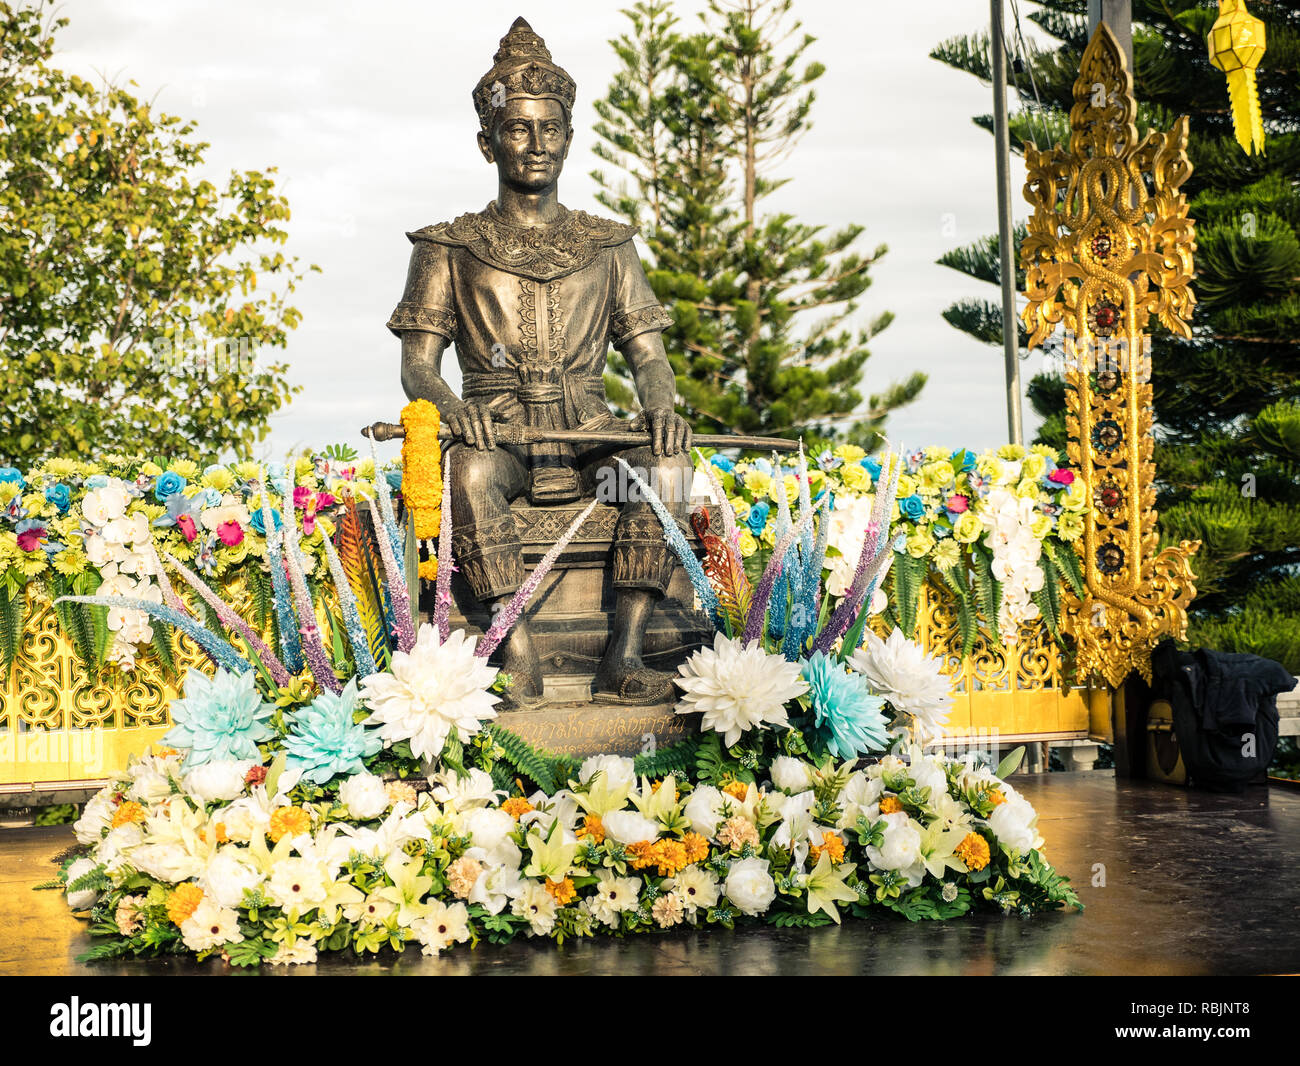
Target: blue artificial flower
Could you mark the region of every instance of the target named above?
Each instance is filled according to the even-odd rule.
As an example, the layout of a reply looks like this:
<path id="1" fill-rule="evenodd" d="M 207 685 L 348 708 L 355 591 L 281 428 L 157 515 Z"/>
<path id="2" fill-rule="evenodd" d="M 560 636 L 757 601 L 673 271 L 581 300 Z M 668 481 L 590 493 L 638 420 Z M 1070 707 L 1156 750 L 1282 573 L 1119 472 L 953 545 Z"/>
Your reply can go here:
<path id="1" fill-rule="evenodd" d="M 401 469 L 393 469 L 385 472 L 385 477 L 390 488 L 394 491 L 401 491 L 402 473 Z"/>
<path id="2" fill-rule="evenodd" d="M 84 487 L 88 490 L 92 490 L 108 486 L 109 480 L 106 475 L 96 474 L 87 478 L 84 483 Z"/>
<path id="3" fill-rule="evenodd" d="M 262 535 L 266 533 L 262 511 L 260 507 L 252 509 L 252 513 L 250 519 L 250 526 L 258 533 Z M 279 509 L 271 508 L 272 524 L 276 530 L 282 529 L 283 522 L 281 513 Z"/>
<path id="4" fill-rule="evenodd" d="M 285 741 L 287 769 L 300 769 L 307 780 L 322 786 L 336 776 L 359 773 L 365 770 L 363 759 L 377 753 L 383 747 L 378 731 L 353 722 L 357 706 L 357 683 L 354 677 L 339 695 L 323 692 L 310 704 L 293 715 L 289 735 Z"/>
<path id="5" fill-rule="evenodd" d="M 773 468 L 770 462 L 764 458 L 754 459 L 751 464 L 752 468 L 764 474 L 769 475 L 773 474 Z"/>
<path id="6" fill-rule="evenodd" d="M 837 469 L 842 463 L 842 459 L 834 454 L 828 449 L 824 449 L 817 457 L 816 461 L 819 468 L 824 471 L 831 471 Z"/>
<path id="7" fill-rule="evenodd" d="M 729 472 L 733 470 L 735 465 L 734 461 L 727 457 L 720 454 L 714 454 L 709 460 L 710 464 L 716 468 L 724 472 Z"/>
<path id="8" fill-rule="evenodd" d="M 66 513 L 71 503 L 71 487 L 61 483 L 46 487 L 44 495 L 46 500 L 54 504 L 60 513 Z"/>
<path id="9" fill-rule="evenodd" d="M 813 710 L 816 735 L 830 753 L 841 759 L 853 759 L 869 751 L 882 751 L 888 746 L 886 735 L 887 723 L 882 710 L 884 699 L 870 692 L 865 677 L 848 669 L 834 657 L 817 651 L 804 664 L 801 674 L 808 683 Z"/>
<path id="10" fill-rule="evenodd" d="M 959 473 L 969 473 L 976 469 L 977 458 L 974 452 L 964 449 L 959 449 L 952 454 L 950 462 L 954 469 Z"/>
<path id="11" fill-rule="evenodd" d="M 183 764 L 188 769 L 214 761 L 262 759 L 256 744 L 274 737 L 268 722 L 275 710 L 275 705 L 264 702 L 255 687 L 256 673 L 251 670 L 238 674 L 219 669 L 211 678 L 191 667 L 184 681 L 184 697 L 172 701 L 170 708 L 173 726 L 162 739 L 164 744 L 188 750 Z"/>
<path id="12" fill-rule="evenodd" d="M 869 473 L 874 484 L 878 479 L 882 469 L 881 463 L 870 457 L 865 457 L 859 461 L 859 465 Z"/>
<path id="13" fill-rule="evenodd" d="M 281 478 L 287 476 L 287 466 L 283 462 L 275 461 L 266 464 L 265 473 L 268 478 Z"/>
<path id="14" fill-rule="evenodd" d="M 912 521 L 919 521 L 925 516 L 925 504 L 922 498 L 917 494 L 913 494 L 898 501 L 901 513 L 906 518 Z"/>
<path id="15" fill-rule="evenodd" d="M 754 503 L 751 507 L 746 520 L 747 525 L 755 537 L 760 536 L 766 524 L 772 506 L 767 500 L 761 500 Z"/>
<path id="16" fill-rule="evenodd" d="M 187 483 L 185 478 L 175 472 L 169 471 L 159 476 L 156 480 L 154 486 L 154 496 L 160 502 L 166 502 L 167 498 L 183 491 Z"/>
<path id="17" fill-rule="evenodd" d="M 182 492 L 177 492 L 163 499 L 168 511 L 154 520 L 153 525 L 157 527 L 170 527 L 175 525 L 181 516 L 188 515 L 197 520 L 205 498 L 201 492 L 192 497 L 186 497 Z"/>
<path id="18" fill-rule="evenodd" d="M 202 497 L 204 507 L 216 507 L 222 504 L 222 494 L 218 491 L 212 488 L 204 488 L 201 493 L 196 494 L 196 498 Z"/>
<path id="19" fill-rule="evenodd" d="M 14 483 L 21 489 L 26 488 L 26 482 L 23 476 L 19 470 L 13 467 L 0 467 L 0 483 Z"/>

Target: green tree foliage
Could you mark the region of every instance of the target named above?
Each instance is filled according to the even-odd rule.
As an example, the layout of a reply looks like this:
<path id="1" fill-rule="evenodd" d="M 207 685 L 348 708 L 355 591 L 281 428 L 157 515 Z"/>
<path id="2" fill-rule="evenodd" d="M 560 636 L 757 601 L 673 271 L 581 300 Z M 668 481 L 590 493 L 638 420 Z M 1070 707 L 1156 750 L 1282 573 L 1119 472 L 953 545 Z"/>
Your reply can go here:
<path id="1" fill-rule="evenodd" d="M 600 158 L 625 174 L 594 170 L 603 205 L 641 226 L 651 254 L 647 273 L 659 299 L 673 310 L 675 324 L 664 338 L 676 374 L 680 409 L 697 429 L 852 440 L 870 448 L 890 410 L 916 399 L 926 378 L 919 373 L 868 397 L 860 391 L 871 339 L 893 320 L 888 311 L 861 328 L 851 321 L 870 282 L 869 271 L 887 251 L 882 244 L 867 255 L 854 250 L 864 227 L 854 224 L 832 234 L 782 213 L 763 213 L 762 200 L 789 180 L 777 175 L 808 124 L 823 66 L 804 57 L 813 40 L 791 16 L 791 0 L 710 0 L 699 32 L 682 32 L 669 0 L 643 0 L 626 11 L 631 29 L 612 43 L 622 63 L 605 98 L 597 102 Z M 630 409 L 632 401 L 621 359 L 610 356 L 610 395 Z"/>
<path id="2" fill-rule="evenodd" d="M 57 31 L 67 23 L 42 3 L 18 6 L 0 2 L 0 386 L 0 463 L 24 466 L 58 454 L 84 457 L 109 451 L 214 458 L 230 449 L 243 458 L 269 431 L 268 418 L 296 391 L 287 384 L 284 364 L 263 365 L 265 348 L 283 347 L 300 314 L 286 301 L 303 274 L 279 250 L 290 209 L 267 172 L 233 172 L 221 188 L 199 176 L 207 144 L 193 140 L 194 124 L 156 111 L 122 87 L 98 86 L 52 66 Z"/>
<path id="3" fill-rule="evenodd" d="M 1153 385 L 1157 430 L 1158 507 L 1163 540 L 1198 539 L 1203 545 L 1194 562 L 1198 587 L 1189 639 L 1196 644 L 1265 655 L 1300 673 L 1300 456 L 1300 96 L 1300 5 L 1293 0 L 1256 0 L 1251 10 L 1266 23 L 1268 46 L 1257 77 L 1267 137 L 1265 156 L 1246 156 L 1233 138 L 1224 75 L 1209 64 L 1204 36 L 1218 13 L 1214 0 L 1134 0 L 1134 60 L 1139 132 L 1168 128 L 1178 115 L 1189 115 L 1192 176 L 1184 188 L 1197 229 L 1194 336 L 1186 341 L 1154 328 Z M 1010 121 L 1013 151 L 1028 139 L 1040 144 L 1067 139 L 1072 86 L 1087 39 L 1086 0 L 1035 0 L 1030 18 L 1056 42 L 1049 48 L 1030 47 L 1021 67 L 1007 72 L 1022 105 Z M 1028 387 L 1029 402 L 1044 420 L 1037 438 L 1058 448 L 1064 446 L 1064 383 L 1059 371 L 1036 376 Z M 990 344 L 1002 344 L 1001 308 L 988 301 L 973 301 L 952 307 L 944 315 L 953 325 Z M 950 66 L 990 79 L 986 34 L 945 41 L 930 54 Z M 983 281 L 998 282 L 997 239 L 990 238 L 947 254 L 941 262 Z M 987 114 L 974 122 L 991 129 Z"/>

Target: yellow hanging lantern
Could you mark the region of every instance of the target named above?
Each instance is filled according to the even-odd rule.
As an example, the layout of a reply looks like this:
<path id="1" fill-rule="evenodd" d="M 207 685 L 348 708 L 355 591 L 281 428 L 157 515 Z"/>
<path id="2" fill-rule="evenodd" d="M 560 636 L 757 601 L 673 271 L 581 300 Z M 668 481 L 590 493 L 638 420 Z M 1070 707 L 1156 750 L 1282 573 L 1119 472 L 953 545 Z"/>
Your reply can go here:
<path id="1" fill-rule="evenodd" d="M 1220 0 L 1219 15 L 1208 35 L 1209 62 L 1226 73 L 1236 139 L 1246 153 L 1264 152 L 1264 133 L 1256 79 L 1256 70 L 1265 51 L 1265 24 L 1246 10 L 1245 0 Z"/>
<path id="2" fill-rule="evenodd" d="M 442 490 L 441 450 L 439 440 L 440 417 L 437 407 L 427 400 L 418 399 L 406 404 L 401 413 L 401 423 L 405 431 L 402 449 L 403 472 L 402 485 L 404 499 L 413 516 L 415 537 L 420 540 L 432 539 L 438 535 L 441 518 Z M 426 581 L 436 579 L 436 559 L 429 559 L 419 564 L 419 576 Z"/>

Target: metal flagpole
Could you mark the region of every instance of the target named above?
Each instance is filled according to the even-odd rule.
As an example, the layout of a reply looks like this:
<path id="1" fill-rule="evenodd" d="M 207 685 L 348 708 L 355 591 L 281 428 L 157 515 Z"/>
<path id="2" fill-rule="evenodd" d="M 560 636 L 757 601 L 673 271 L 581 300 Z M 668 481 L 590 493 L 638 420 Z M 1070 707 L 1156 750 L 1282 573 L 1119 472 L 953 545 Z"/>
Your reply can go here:
<path id="1" fill-rule="evenodd" d="M 1002 322 L 1009 440 L 1013 443 L 1022 444 L 1023 440 L 1018 340 L 1018 324 L 1015 301 L 1016 272 L 1013 242 L 1008 125 L 1006 98 L 1007 87 L 1006 70 L 1007 63 L 1003 30 L 1003 0 L 991 0 L 991 65 L 994 93 L 994 128 L 999 229 L 1000 273 L 1002 302 Z"/>

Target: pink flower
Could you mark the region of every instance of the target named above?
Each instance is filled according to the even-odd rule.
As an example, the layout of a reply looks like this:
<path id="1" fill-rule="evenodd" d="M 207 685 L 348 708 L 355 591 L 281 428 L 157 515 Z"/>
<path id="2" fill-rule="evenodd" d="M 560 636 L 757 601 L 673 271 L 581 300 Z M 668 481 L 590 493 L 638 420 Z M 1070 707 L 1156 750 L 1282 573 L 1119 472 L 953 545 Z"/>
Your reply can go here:
<path id="1" fill-rule="evenodd" d="M 305 536 L 311 536 L 315 529 L 314 512 L 314 508 L 305 511 L 302 521 L 302 531 Z"/>
<path id="2" fill-rule="evenodd" d="M 314 509 L 318 510 L 332 506 L 337 502 L 336 498 L 329 492 L 322 492 L 317 495 Z"/>
<path id="3" fill-rule="evenodd" d="M 299 509 L 305 509 L 311 497 L 310 489 L 304 486 L 295 486 L 293 495 L 294 506 Z"/>
<path id="4" fill-rule="evenodd" d="M 956 494 L 949 497 L 946 503 L 946 509 L 951 512 L 959 514 L 968 511 L 969 501 L 967 496 Z"/>
<path id="5" fill-rule="evenodd" d="M 25 530 L 17 535 L 17 545 L 22 550 L 28 552 L 39 550 L 42 542 L 45 538 L 46 530 L 39 526 Z"/>
<path id="6" fill-rule="evenodd" d="M 222 523 L 218 526 L 217 533 L 223 544 L 229 547 L 234 547 L 241 543 L 244 538 L 244 531 L 238 522 L 232 519 Z"/>
<path id="7" fill-rule="evenodd" d="M 176 521 L 176 525 L 182 532 L 188 542 L 192 542 L 197 537 L 197 529 L 193 518 L 189 515 L 180 515 Z"/>
<path id="8" fill-rule="evenodd" d="M 1048 476 L 1048 480 L 1064 486 L 1068 486 L 1072 484 L 1075 479 L 1074 471 L 1064 468 L 1058 468 Z"/>

